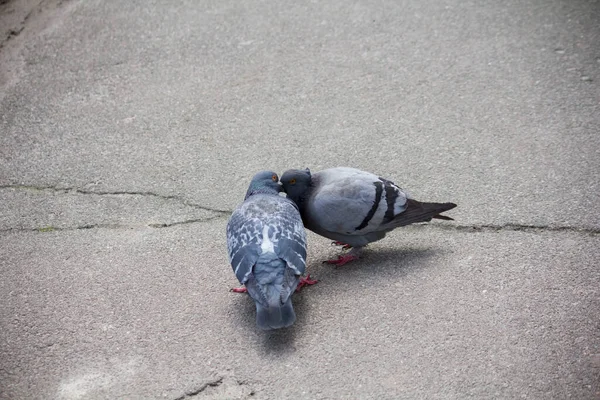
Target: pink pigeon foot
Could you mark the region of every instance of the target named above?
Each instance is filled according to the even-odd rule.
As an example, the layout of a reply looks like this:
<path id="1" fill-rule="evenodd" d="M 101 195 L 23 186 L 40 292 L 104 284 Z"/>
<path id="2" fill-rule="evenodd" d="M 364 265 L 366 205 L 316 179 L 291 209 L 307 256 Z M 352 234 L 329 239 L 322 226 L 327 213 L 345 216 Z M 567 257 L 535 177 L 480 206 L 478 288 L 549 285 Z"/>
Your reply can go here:
<path id="1" fill-rule="evenodd" d="M 310 279 L 310 275 L 309 273 L 306 277 L 302 277 L 296 289 L 296 292 L 298 292 L 305 286 L 313 285 L 314 284 L 318 283 L 318 280 L 314 280 Z"/>
<path id="2" fill-rule="evenodd" d="M 296 289 L 296 292 L 298 292 L 305 286 L 313 285 L 314 284 L 318 283 L 318 280 L 314 280 L 310 278 L 310 274 L 305 277 L 301 277 L 299 284 Z M 238 288 L 234 288 L 230 289 L 231 292 L 238 293 L 246 293 L 248 292 L 246 287 L 242 287 Z"/>
<path id="3" fill-rule="evenodd" d="M 324 263 L 332 264 L 337 266 L 341 266 L 346 264 L 352 261 L 359 259 L 359 255 L 352 254 L 347 254 L 341 255 L 336 259 L 335 259 L 324 261 Z"/>

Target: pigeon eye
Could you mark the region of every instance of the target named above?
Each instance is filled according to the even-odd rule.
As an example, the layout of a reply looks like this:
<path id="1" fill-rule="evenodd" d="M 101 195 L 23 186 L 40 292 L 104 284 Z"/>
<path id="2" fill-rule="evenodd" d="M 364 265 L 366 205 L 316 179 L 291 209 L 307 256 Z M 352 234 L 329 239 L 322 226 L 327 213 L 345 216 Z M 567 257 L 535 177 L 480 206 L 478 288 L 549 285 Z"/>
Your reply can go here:
<path id="1" fill-rule="evenodd" d="M 275 182 L 279 181 L 278 180 L 277 174 L 276 176 L 275 173 L 272 177 L 272 180 Z"/>
<path id="2" fill-rule="evenodd" d="M 293 185 L 296 183 L 296 179 L 294 178 L 293 178 L 289 180 L 289 182 L 292 186 Z"/>

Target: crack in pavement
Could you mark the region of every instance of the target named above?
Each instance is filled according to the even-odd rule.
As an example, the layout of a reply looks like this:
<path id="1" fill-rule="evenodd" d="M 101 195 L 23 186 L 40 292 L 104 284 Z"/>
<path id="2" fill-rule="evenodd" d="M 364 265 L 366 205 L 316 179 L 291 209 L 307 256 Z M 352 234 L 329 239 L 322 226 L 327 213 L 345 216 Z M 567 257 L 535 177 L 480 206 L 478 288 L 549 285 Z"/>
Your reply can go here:
<path id="1" fill-rule="evenodd" d="M 231 214 L 233 210 L 225 210 L 208 207 L 195 203 L 189 201 L 177 195 L 162 195 L 157 193 L 146 191 L 95 191 L 71 187 L 39 186 L 31 185 L 20 185 L 11 184 L 7 185 L 0 185 L 0 190 L 5 189 L 40 191 L 48 191 L 67 194 L 74 193 L 86 195 L 95 195 L 104 196 L 108 195 L 121 196 L 143 196 L 159 198 L 165 200 L 173 200 L 190 207 L 206 211 L 223 214 Z"/>
<path id="2" fill-rule="evenodd" d="M 186 398 L 193 397 L 201 393 L 210 387 L 215 387 L 220 386 L 223 382 L 224 379 L 225 378 L 221 377 L 213 381 L 208 382 L 204 384 L 198 388 L 190 391 L 185 392 L 183 395 L 176 398 L 173 400 L 182 400 Z"/>
<path id="3" fill-rule="evenodd" d="M 582 227 L 566 226 L 538 225 L 514 224 L 511 223 L 500 225 L 483 224 L 479 225 L 448 225 L 435 223 L 437 224 L 418 224 L 412 225 L 407 229 L 436 229 L 452 231 L 460 231 L 473 233 L 482 232 L 499 232 L 503 231 L 514 232 L 520 231 L 525 232 L 565 232 L 578 233 L 590 235 L 596 235 L 600 234 L 600 229 Z M 146 227 L 158 229 L 173 227 L 173 226 L 208 222 L 222 218 L 226 214 L 222 214 L 211 217 L 191 219 L 166 223 L 134 224 L 92 224 L 70 227 L 58 227 L 50 226 L 34 228 L 0 228 L 0 233 L 15 232 L 38 232 L 42 233 L 56 231 L 67 231 L 97 229 L 133 229 L 142 227 Z"/>
<path id="4" fill-rule="evenodd" d="M 74 193 L 85 195 L 111 196 L 144 196 L 179 202 L 184 205 L 205 211 L 212 212 L 219 215 L 207 218 L 198 218 L 166 223 L 134 224 L 95 224 L 67 227 L 54 227 L 50 226 L 35 228 L 0 228 L 0 232 L 19 232 L 26 231 L 41 232 L 98 229 L 133 229 L 142 226 L 158 229 L 187 224 L 208 222 L 229 215 L 234 211 L 212 208 L 191 202 L 180 196 L 174 195 L 164 195 L 148 191 L 95 191 L 71 187 L 42 186 L 10 184 L 8 185 L 0 185 L 0 190 L 5 189 L 41 191 L 48 191 L 67 194 Z M 431 224 L 415 224 L 410 227 L 420 229 L 426 227 L 430 229 L 437 229 L 453 231 L 476 232 L 492 232 L 511 231 L 534 232 L 569 232 L 593 235 L 600 234 L 600 228 L 583 227 L 563 225 L 542 225 L 509 223 L 503 224 L 479 224 L 467 225 L 435 223 Z"/>
<path id="5" fill-rule="evenodd" d="M 218 215 L 210 218 L 198 219 L 193 219 L 181 221 L 178 221 L 170 223 L 156 223 L 146 225 L 148 226 L 148 227 L 160 229 L 161 228 L 166 228 L 178 225 L 207 222 L 210 221 L 221 218 L 222 216 L 223 215 Z"/>
<path id="6" fill-rule="evenodd" d="M 27 26 L 29 21 L 35 14 L 40 14 L 49 8 L 54 8 L 62 6 L 67 0 L 61 0 L 54 2 L 42 0 L 35 5 L 30 5 L 25 2 L 25 4 L 21 6 L 29 9 L 26 14 L 17 20 L 13 19 L 4 22 L 13 25 L 0 40 L 0 49 L 4 48 L 9 42 L 20 34 Z M 15 8 L 7 8 L 0 11 L 18 15 L 21 11 L 19 9 L 20 7 Z M 10 1 L 6 0 L 0 0 L 0 7 L 9 5 Z"/>
<path id="7" fill-rule="evenodd" d="M 497 225 L 493 224 L 476 224 L 472 225 L 448 224 L 434 223 L 436 224 L 429 224 L 411 225 L 415 228 L 432 227 L 443 230 L 475 232 L 481 232 L 486 231 L 490 232 L 511 231 L 536 232 L 567 232 L 580 233 L 594 235 L 600 234 L 600 228 L 583 227 L 559 225 L 543 225 L 523 224 L 509 223 Z"/>
<path id="8" fill-rule="evenodd" d="M 96 229 L 134 229 L 142 227 L 146 227 L 158 229 L 166 228 L 178 225 L 183 225 L 187 224 L 208 222 L 214 220 L 222 218 L 224 215 L 217 215 L 212 217 L 192 219 L 167 223 L 135 224 L 91 224 L 67 227 L 61 227 L 49 226 L 34 228 L 0 228 L 0 233 L 21 232 L 38 232 L 43 233 L 57 231 L 70 231 Z"/>

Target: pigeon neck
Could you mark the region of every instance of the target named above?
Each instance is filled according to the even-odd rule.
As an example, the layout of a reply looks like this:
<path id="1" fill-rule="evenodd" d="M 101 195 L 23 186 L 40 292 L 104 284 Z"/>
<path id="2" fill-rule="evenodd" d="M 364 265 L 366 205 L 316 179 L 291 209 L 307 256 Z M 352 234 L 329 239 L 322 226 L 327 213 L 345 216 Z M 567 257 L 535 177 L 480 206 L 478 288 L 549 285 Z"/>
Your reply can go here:
<path id="1" fill-rule="evenodd" d="M 306 199 L 308 195 L 308 190 L 305 190 L 305 191 L 290 199 L 298 206 L 298 207 L 301 212 L 305 209 Z"/>
<path id="2" fill-rule="evenodd" d="M 249 188 L 247 192 L 244 200 L 245 200 L 254 195 L 259 194 L 267 194 L 278 195 L 278 193 L 275 189 L 268 187 L 266 187 L 262 186 L 264 187 L 253 188 Z"/>
<path id="3" fill-rule="evenodd" d="M 306 203 L 306 199 L 309 198 L 310 193 L 312 189 L 312 181 L 309 185 L 300 187 L 292 187 L 287 193 L 287 198 L 294 202 L 301 212 L 305 207 Z"/>

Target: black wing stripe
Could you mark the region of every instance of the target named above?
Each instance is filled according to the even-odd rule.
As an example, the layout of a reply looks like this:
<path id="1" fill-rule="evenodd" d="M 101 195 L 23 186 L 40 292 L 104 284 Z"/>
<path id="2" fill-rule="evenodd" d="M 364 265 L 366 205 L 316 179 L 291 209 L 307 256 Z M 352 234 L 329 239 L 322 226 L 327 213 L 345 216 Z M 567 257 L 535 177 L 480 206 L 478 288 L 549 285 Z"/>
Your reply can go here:
<path id="1" fill-rule="evenodd" d="M 360 230 L 367 226 L 369 222 L 373 217 L 378 208 L 381 198 L 383 190 L 383 183 L 378 181 L 374 183 L 376 191 L 375 196 L 375 200 L 373 205 L 369 212 L 359 226 L 354 229 L 356 230 Z"/>
<path id="2" fill-rule="evenodd" d="M 393 183 L 390 181 L 380 177 L 381 181 L 384 183 L 386 199 L 387 204 L 387 208 L 386 212 L 384 216 L 383 223 L 387 223 L 394 219 L 394 215 L 395 203 L 398 197 L 398 193 Z"/>

